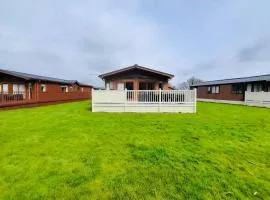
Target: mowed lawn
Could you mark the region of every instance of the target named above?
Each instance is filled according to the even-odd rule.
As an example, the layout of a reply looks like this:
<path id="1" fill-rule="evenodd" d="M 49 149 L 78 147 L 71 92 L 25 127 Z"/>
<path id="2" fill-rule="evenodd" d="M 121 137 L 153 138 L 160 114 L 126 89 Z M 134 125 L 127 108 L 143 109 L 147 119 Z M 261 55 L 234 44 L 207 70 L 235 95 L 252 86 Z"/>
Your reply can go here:
<path id="1" fill-rule="evenodd" d="M 90 101 L 44 107 L 0 112 L 0 199 L 270 199 L 270 109 L 207 103 L 198 103 L 198 114 L 170 114 L 90 113 Z"/>

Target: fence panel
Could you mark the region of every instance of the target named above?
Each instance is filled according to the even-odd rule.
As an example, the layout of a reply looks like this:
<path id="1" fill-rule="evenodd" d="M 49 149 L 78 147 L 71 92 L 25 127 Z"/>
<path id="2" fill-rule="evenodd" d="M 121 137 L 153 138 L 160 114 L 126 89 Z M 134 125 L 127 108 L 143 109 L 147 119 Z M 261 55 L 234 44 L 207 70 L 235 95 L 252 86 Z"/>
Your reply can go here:
<path id="1" fill-rule="evenodd" d="M 245 94 L 245 101 L 263 102 L 270 102 L 270 92 L 250 92 L 246 91 Z"/>
<path id="2" fill-rule="evenodd" d="M 264 91 L 258 92 L 250 92 L 246 91 L 245 94 L 245 104 L 247 105 L 254 106 L 265 107 L 270 108 L 270 92 L 262 92 Z"/>
<path id="3" fill-rule="evenodd" d="M 196 113 L 196 90 L 126 90 L 122 91 L 114 90 L 93 90 L 92 95 L 92 111 L 95 112 L 175 112 Z"/>

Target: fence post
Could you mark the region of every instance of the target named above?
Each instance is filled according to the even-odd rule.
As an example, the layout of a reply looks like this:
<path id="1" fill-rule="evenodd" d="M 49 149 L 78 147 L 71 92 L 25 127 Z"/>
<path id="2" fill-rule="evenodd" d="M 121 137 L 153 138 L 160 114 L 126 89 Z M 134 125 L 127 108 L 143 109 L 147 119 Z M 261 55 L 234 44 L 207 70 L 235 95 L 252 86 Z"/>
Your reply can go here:
<path id="1" fill-rule="evenodd" d="M 160 113 L 161 103 L 161 87 L 159 90 L 159 105 L 158 110 Z"/>
<path id="2" fill-rule="evenodd" d="M 123 92 L 124 92 L 124 112 L 126 112 L 127 98 L 127 89 L 125 88 Z"/>
<path id="3" fill-rule="evenodd" d="M 194 88 L 194 113 L 198 112 L 197 111 L 197 90 L 198 89 Z"/>
<path id="4" fill-rule="evenodd" d="M 91 94 L 92 92 L 91 96 L 92 110 L 93 113 L 94 111 L 94 97 L 93 99 L 94 95 L 94 88 L 92 88 Z"/>

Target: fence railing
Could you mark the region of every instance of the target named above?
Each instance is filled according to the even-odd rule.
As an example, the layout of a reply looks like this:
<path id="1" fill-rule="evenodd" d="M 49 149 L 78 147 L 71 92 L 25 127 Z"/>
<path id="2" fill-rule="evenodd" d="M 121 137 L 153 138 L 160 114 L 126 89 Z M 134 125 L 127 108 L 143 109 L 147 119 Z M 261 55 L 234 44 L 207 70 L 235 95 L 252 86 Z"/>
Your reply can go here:
<path id="1" fill-rule="evenodd" d="M 87 99 L 91 98 L 91 93 L 89 92 L 73 91 L 75 92 L 57 92 L 51 93 L 53 92 L 47 92 L 29 93 L 29 91 L 25 91 L 27 92 L 0 92 L 0 106 L 3 105 L 11 104 L 13 105 L 19 103 L 17 104 L 26 103 L 32 103 L 60 101 L 74 100 L 78 100 Z"/>
<path id="2" fill-rule="evenodd" d="M 92 108 L 94 112 L 104 111 L 105 112 L 196 112 L 196 90 L 126 90 L 122 91 L 114 90 L 93 90 L 92 95 Z"/>
<path id="3" fill-rule="evenodd" d="M 139 103 L 139 102 L 146 103 L 192 103 L 194 102 L 194 92 L 192 92 L 188 90 L 170 90 L 172 91 L 166 90 L 130 90 L 126 91 L 127 100 L 128 102 L 132 102 Z"/>
<path id="4" fill-rule="evenodd" d="M 26 96 L 26 93 L 24 92 L 12 92 L 14 93 L 1 92 L 0 95 L 0 103 L 8 102 L 17 101 L 21 101 L 25 100 Z"/>

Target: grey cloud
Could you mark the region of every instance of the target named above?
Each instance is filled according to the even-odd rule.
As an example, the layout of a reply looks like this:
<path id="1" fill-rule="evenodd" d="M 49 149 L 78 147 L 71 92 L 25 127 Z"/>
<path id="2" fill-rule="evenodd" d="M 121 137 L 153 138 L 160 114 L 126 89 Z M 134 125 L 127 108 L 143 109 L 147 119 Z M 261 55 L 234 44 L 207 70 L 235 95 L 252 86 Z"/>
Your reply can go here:
<path id="1" fill-rule="evenodd" d="M 176 74 L 175 82 L 182 78 L 200 75 L 211 77 L 230 73 L 229 68 L 249 69 L 249 72 L 253 72 L 245 60 L 266 60 L 269 53 L 268 48 L 261 44 L 247 50 L 242 49 L 232 60 L 230 55 L 227 60 L 221 60 L 212 55 L 213 51 L 222 52 L 228 42 L 224 39 L 218 47 L 212 38 L 218 31 L 223 32 L 226 36 L 231 33 L 226 31 L 228 27 L 237 27 L 231 23 L 219 28 L 220 19 L 229 17 L 225 14 L 231 9 L 223 5 L 224 10 L 221 14 L 208 17 L 200 18 L 196 15 L 196 10 L 193 12 L 186 11 L 183 16 L 179 6 L 168 4 L 170 12 L 174 12 L 178 18 L 170 18 L 168 11 L 164 12 L 162 3 L 156 2 L 155 6 L 159 12 L 154 15 L 149 7 L 140 5 L 144 0 L 121 0 L 117 1 L 109 0 L 92 1 L 84 0 L 77 1 L 55 0 L 38 1 L 32 0 L 19 1 L 15 0 L 1 0 L 0 5 L 0 62 L 2 67 L 14 70 L 79 80 L 96 85 L 104 85 L 97 77 L 98 74 L 124 66 L 136 63 Z M 197 26 L 201 22 L 208 23 L 212 34 L 205 33 L 204 26 Z M 263 31 L 258 28 L 253 28 L 256 32 L 250 34 L 254 38 L 258 38 Z M 255 27 L 260 27 L 260 17 L 254 16 Z M 232 39 L 238 40 L 243 34 L 235 32 Z M 238 44 L 230 44 L 231 52 L 240 47 Z M 212 46 L 217 49 L 208 52 L 205 44 Z M 207 2 L 201 12 L 209 13 Z M 203 39 L 198 41 L 193 39 L 193 35 Z M 230 1 L 231 7 L 235 8 L 235 1 Z M 188 27 L 197 27 L 198 29 L 189 31 Z M 237 16 L 241 15 L 241 10 L 236 9 Z M 188 2 L 188 7 L 193 8 L 193 4 Z M 195 44 L 198 51 L 192 50 Z M 210 61 L 200 63 L 201 59 Z M 180 20 L 186 17 L 189 21 Z M 216 27 L 217 31 L 213 31 L 212 27 Z M 258 4 L 253 3 L 259 7 L 263 7 Z M 193 16 L 187 16 L 190 12 Z M 190 26 L 190 20 L 194 23 Z M 267 65 L 261 68 L 267 69 Z M 186 33 L 181 36 L 180 32 Z M 203 40 L 207 42 L 201 44 Z"/>
<path id="2" fill-rule="evenodd" d="M 197 71 L 200 71 L 211 70 L 217 67 L 218 67 L 218 61 L 216 60 L 211 60 L 209 61 L 197 64 L 195 67 Z"/>
<path id="3" fill-rule="evenodd" d="M 79 48 L 79 50 L 86 53 L 97 54 L 108 54 L 112 55 L 113 54 L 117 51 L 122 51 L 129 50 L 129 45 L 126 43 L 116 42 L 112 41 L 108 41 L 106 37 L 102 38 L 98 36 L 94 36 L 94 35 L 91 37 L 85 37 L 78 42 Z"/>
<path id="4" fill-rule="evenodd" d="M 65 65 L 66 63 L 63 57 L 60 55 L 59 54 L 45 51 L 37 50 L 38 51 L 26 52 L 25 53 L 26 55 L 27 53 L 29 57 L 32 57 L 45 63 L 49 65 L 51 64 L 58 65 Z"/>
<path id="5" fill-rule="evenodd" d="M 110 0 L 95 3 L 87 1 L 79 2 L 73 2 L 61 1 L 63 2 L 48 1 L 41 3 L 42 11 L 35 9 L 39 5 L 34 1 L 28 0 L 27 2 L 15 4 L 11 2 L 7 1 L 0 3 L 0 14 L 1 22 L 5 22 L 0 27 L 0 59 L 3 64 L 3 68 L 51 76 L 64 76 L 68 78 L 82 80 L 89 83 L 96 84 L 100 84 L 97 75 L 122 65 L 124 60 L 128 62 L 135 57 L 136 42 L 130 40 L 134 38 L 142 42 L 141 48 L 146 50 L 152 44 L 156 44 L 157 40 L 149 38 L 150 35 L 155 37 L 156 33 L 152 28 L 151 22 L 145 21 L 136 15 L 136 9 L 137 7 L 136 0 L 117 5 Z M 143 33 L 123 32 L 121 27 L 140 29 L 141 23 L 149 29 Z M 13 14 L 5 11 L 10 9 L 14 10 Z M 130 24 L 129 18 L 133 18 L 133 23 Z M 143 57 L 147 58 L 147 54 L 143 54 Z M 58 10 L 61 10 L 60 15 Z"/>
<path id="6" fill-rule="evenodd" d="M 64 76 L 67 78 L 76 79 L 93 84 L 100 84 L 100 80 L 97 77 L 98 74 L 137 62 L 141 62 L 145 64 L 151 63 L 156 60 L 155 55 L 167 50 L 161 44 L 158 28 L 155 24 L 136 13 L 139 5 L 140 0 L 114 2 L 113 0 L 93 1 L 56 1 L 48 0 L 39 4 L 34 1 L 28 0 L 27 2 L 15 4 L 6 0 L 0 4 L 0 17 L 3 23 L 0 27 L 0 31 L 4 33 L 0 39 L 1 63 L 5 64 L 4 68 L 32 73 L 36 73 L 51 76 Z M 167 59 L 165 53 L 161 59 Z M 13 14 L 6 11 L 13 9 Z M 42 11 L 36 8 L 42 7 Z"/>
<path id="7" fill-rule="evenodd" d="M 263 61 L 266 62 L 265 66 L 270 64 L 269 62 L 270 60 L 270 39 L 268 38 L 264 38 L 252 44 L 247 45 L 239 50 L 234 54 L 231 56 L 224 57 L 223 59 L 215 59 L 204 62 L 198 63 L 194 65 L 190 69 L 185 71 L 187 73 L 185 74 L 196 73 L 194 72 L 199 73 L 207 71 L 222 69 L 225 74 L 228 70 L 229 69 L 234 68 L 248 69 L 251 65 L 246 64 L 249 62 L 254 62 L 252 63 L 256 64 Z"/>
<path id="8" fill-rule="evenodd" d="M 208 79 L 204 77 L 213 77 L 209 80 L 217 79 L 247 76 L 266 74 L 270 72 L 270 38 L 264 38 L 252 44 L 247 45 L 234 53 L 234 54 L 211 60 L 195 64 L 191 67 L 187 69 L 182 71 L 182 75 L 186 77 L 191 77 L 193 76 L 207 80 Z"/>
<path id="9" fill-rule="evenodd" d="M 93 73 L 100 74 L 113 69 L 114 66 L 117 61 L 113 56 L 103 55 L 98 55 L 100 56 L 95 56 L 94 60 L 93 57 L 89 57 L 85 58 L 85 61 L 87 65 L 92 72 Z"/>
<path id="10" fill-rule="evenodd" d="M 79 49 L 83 52 L 91 54 L 99 54 L 112 53 L 112 47 L 111 49 L 108 45 L 108 43 L 100 41 L 101 40 L 96 40 L 96 38 L 83 38 L 79 43 Z"/>
<path id="11" fill-rule="evenodd" d="M 260 40 L 251 45 L 244 47 L 240 49 L 236 56 L 237 60 L 241 62 L 245 62 L 262 61 L 270 61 L 270 39 L 264 39 Z"/>
<path id="12" fill-rule="evenodd" d="M 198 78 L 200 78 L 196 76 L 199 74 L 201 74 L 207 72 L 208 72 L 215 69 L 220 67 L 219 64 L 218 60 L 209 60 L 211 61 L 207 61 L 195 64 L 190 66 L 185 69 L 181 69 L 181 71 L 179 73 L 182 77 L 189 78 L 194 76 Z"/>

